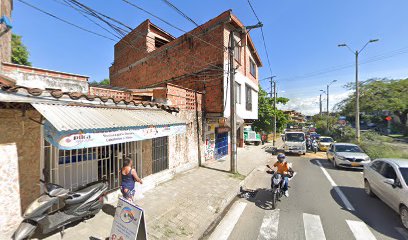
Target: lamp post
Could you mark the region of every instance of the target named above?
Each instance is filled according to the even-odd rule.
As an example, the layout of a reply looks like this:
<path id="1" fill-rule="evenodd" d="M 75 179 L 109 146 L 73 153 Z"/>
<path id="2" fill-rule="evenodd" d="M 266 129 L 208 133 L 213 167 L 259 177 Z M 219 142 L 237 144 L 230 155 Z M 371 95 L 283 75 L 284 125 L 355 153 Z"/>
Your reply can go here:
<path id="1" fill-rule="evenodd" d="M 322 94 L 326 94 L 327 93 L 323 90 L 320 90 L 321 93 L 320 94 L 319 102 L 320 112 L 320 116 L 322 116 Z"/>
<path id="2" fill-rule="evenodd" d="M 274 123 L 273 130 L 273 146 L 277 145 L 276 144 L 276 111 L 276 79 L 274 82 L 273 78 L 277 76 L 272 76 L 270 77 L 271 91 L 271 99 L 273 96 L 274 100 L 273 105 L 274 110 L 273 125 Z"/>
<path id="3" fill-rule="evenodd" d="M 356 89 L 355 98 L 356 96 L 355 105 L 355 116 L 356 138 L 357 142 L 360 142 L 360 118 L 359 113 L 360 115 L 359 104 L 359 89 L 358 70 L 358 58 L 359 54 L 363 51 L 368 44 L 371 43 L 379 41 L 379 39 L 372 39 L 367 42 L 360 50 L 353 51 L 347 44 L 339 44 L 338 47 L 347 47 L 355 56 L 355 79 Z"/>
<path id="4" fill-rule="evenodd" d="M 328 133 L 330 132 L 329 127 L 329 115 L 330 117 L 329 112 L 329 86 L 333 83 L 338 81 L 336 80 L 331 81 L 328 85 L 327 83 L 327 92 L 326 90 L 327 98 L 327 129 Z"/>

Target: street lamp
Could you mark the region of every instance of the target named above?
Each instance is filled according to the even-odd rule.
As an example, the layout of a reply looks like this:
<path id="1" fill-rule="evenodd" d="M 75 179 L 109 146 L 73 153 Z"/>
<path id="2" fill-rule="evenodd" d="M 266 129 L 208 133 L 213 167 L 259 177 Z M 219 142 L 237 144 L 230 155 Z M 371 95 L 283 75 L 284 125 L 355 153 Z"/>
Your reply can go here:
<path id="1" fill-rule="evenodd" d="M 320 90 L 321 93 L 320 94 L 319 104 L 320 108 L 320 116 L 322 116 L 322 94 L 326 94 L 327 93 L 323 90 Z"/>
<path id="2" fill-rule="evenodd" d="M 337 80 L 335 80 L 331 81 L 328 85 L 327 83 L 327 92 L 326 90 L 327 98 L 327 130 L 329 133 L 329 86 L 335 82 L 337 82 Z"/>
<path id="3" fill-rule="evenodd" d="M 346 44 L 339 44 L 338 47 L 347 47 L 355 56 L 355 76 L 356 86 L 356 90 L 355 97 L 356 95 L 355 111 L 355 115 L 356 133 L 356 138 L 357 142 L 360 142 L 360 118 L 359 113 L 360 115 L 359 106 L 359 89 L 358 70 L 358 58 L 359 54 L 363 51 L 368 44 L 371 43 L 379 41 L 379 39 L 371 39 L 373 40 L 369 40 L 360 50 L 356 50 L 355 52 Z"/>

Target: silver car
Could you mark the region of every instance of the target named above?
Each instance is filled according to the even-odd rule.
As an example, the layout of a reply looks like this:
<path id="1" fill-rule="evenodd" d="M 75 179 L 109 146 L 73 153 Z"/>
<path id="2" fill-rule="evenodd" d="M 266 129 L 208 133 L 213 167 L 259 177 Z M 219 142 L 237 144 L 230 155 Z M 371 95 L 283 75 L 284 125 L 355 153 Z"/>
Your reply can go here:
<path id="1" fill-rule="evenodd" d="M 366 193 L 371 196 L 377 196 L 394 210 L 400 214 L 401 221 L 404 227 L 408 229 L 408 159 L 378 159 L 365 166 L 364 171 L 364 184 Z"/>
<path id="2" fill-rule="evenodd" d="M 370 157 L 358 146 L 354 144 L 346 143 L 333 143 L 327 152 L 327 158 L 332 161 L 335 168 L 341 167 L 348 168 L 354 168 L 363 169 L 364 165 L 371 162 Z"/>

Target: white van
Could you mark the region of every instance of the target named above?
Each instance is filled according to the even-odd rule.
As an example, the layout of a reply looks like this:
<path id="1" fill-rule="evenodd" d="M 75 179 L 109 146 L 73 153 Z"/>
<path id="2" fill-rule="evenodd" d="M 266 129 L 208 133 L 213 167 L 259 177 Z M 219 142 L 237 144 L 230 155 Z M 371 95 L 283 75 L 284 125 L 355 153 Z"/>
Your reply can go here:
<path id="1" fill-rule="evenodd" d="M 305 134 L 306 133 L 297 131 L 298 132 L 285 132 L 284 139 L 284 149 L 285 153 L 296 153 L 305 155 L 306 153 L 306 139 Z"/>

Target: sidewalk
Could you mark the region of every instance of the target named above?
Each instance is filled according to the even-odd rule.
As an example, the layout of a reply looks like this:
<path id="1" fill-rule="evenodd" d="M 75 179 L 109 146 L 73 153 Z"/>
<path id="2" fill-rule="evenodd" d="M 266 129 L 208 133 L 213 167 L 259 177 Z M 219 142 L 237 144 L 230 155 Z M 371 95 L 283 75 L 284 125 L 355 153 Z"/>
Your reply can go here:
<path id="1" fill-rule="evenodd" d="M 233 175 L 227 172 L 229 169 L 229 159 L 221 162 L 215 162 L 208 164 L 204 167 L 194 169 L 178 175 L 173 179 L 151 190 L 144 193 L 144 198 L 137 203 L 145 210 L 149 239 L 196 239 L 200 238 L 212 222 L 214 222 L 217 218 L 238 193 L 240 184 L 245 176 L 239 175 Z M 98 239 L 106 239 L 109 235 L 114 213 L 115 207 L 111 205 L 105 205 L 104 209 L 93 218 L 65 230 L 64 239 L 90 239 L 90 237 Z M 255 168 L 264 164 L 271 159 L 271 155 L 264 150 L 272 144 L 268 143 L 267 144 L 258 146 L 248 146 L 238 150 L 238 170 L 240 174 L 247 175 Z M 46 239 L 62 239 L 60 234 L 56 233 Z"/>

